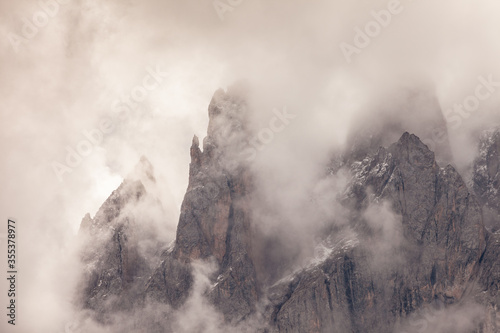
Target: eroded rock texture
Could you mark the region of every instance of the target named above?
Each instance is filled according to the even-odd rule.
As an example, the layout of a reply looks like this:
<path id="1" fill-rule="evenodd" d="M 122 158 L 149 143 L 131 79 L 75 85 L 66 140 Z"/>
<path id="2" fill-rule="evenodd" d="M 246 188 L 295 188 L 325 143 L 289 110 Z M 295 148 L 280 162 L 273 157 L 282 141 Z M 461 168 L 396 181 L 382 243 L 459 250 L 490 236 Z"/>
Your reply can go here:
<path id="1" fill-rule="evenodd" d="M 282 332 L 423 332 L 432 327 L 431 320 L 412 320 L 412 316 L 438 302 L 446 309 L 473 304 L 481 309 L 466 332 L 498 332 L 496 314 L 498 303 L 500 237 L 486 230 L 483 220 L 483 207 L 492 210 L 498 209 L 498 133 L 482 141 L 481 150 L 475 169 L 473 190 L 468 188 L 460 175 L 452 166 L 438 163 L 433 152 L 416 135 L 400 132 L 396 140 L 384 147 L 387 137 L 376 134 L 376 142 L 361 138 L 347 151 L 335 158 L 326 177 L 336 177 L 340 172 L 348 176 L 347 186 L 338 199 L 346 214 L 349 223 L 340 224 L 328 220 L 318 239 L 317 254 L 306 266 L 275 269 L 288 264 L 266 256 L 269 240 L 263 240 L 252 214 L 254 176 L 244 161 L 237 160 L 250 134 L 246 126 L 246 103 L 239 93 L 218 91 L 210 102 L 208 135 L 201 151 L 198 137 L 193 138 L 188 189 L 182 204 L 175 244 L 162 252 L 166 244 L 153 244 L 145 250 L 140 245 L 142 237 L 154 237 L 141 232 L 141 221 L 123 213 L 126 206 L 139 204 L 149 194 L 141 180 L 127 180 L 112 194 L 92 220 L 88 215 L 82 222 L 82 232 L 92 235 L 93 239 L 84 255 L 87 271 L 83 304 L 105 322 L 105 311 L 117 311 L 154 302 L 168 306 L 171 311 L 185 311 L 184 305 L 191 296 L 197 276 L 192 264 L 196 262 L 213 262 L 217 268 L 208 278 L 211 285 L 202 294 L 223 318 L 225 330 L 237 332 L 247 325 L 247 331 Z M 163 332 L 175 331 L 169 320 L 158 319 L 154 331 Z M 389 135 L 402 130 L 399 123 Z M 440 151 L 446 155 L 448 147 L 444 144 Z M 154 182 L 154 176 L 149 171 L 147 178 Z"/>
<path id="2" fill-rule="evenodd" d="M 246 109 L 245 101 L 219 90 L 213 98 L 209 108 L 210 123 L 207 137 L 204 141 L 203 152 L 200 150 L 198 138 L 193 139 L 188 189 L 182 205 L 175 246 L 170 253 L 165 254 L 162 265 L 155 271 L 146 291 L 150 297 L 161 300 L 167 300 L 173 304 L 179 304 L 188 296 L 189 288 L 185 288 L 192 279 L 188 272 L 188 264 L 194 260 L 206 260 L 214 258 L 220 270 L 213 277 L 216 284 L 207 296 L 224 315 L 225 319 L 230 322 L 238 322 L 254 312 L 256 303 L 261 296 L 252 250 L 252 231 L 249 207 L 252 180 L 248 170 L 242 165 L 234 161 L 238 147 L 244 144 L 245 128 L 243 127 Z"/>

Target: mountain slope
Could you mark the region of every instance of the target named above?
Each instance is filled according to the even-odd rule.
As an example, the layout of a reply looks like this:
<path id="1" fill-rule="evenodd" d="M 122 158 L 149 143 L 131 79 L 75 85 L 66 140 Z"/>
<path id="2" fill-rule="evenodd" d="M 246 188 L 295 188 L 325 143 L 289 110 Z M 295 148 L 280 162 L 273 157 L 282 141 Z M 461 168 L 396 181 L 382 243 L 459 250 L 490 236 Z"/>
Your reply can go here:
<path id="1" fill-rule="evenodd" d="M 351 223 L 350 227 L 356 236 L 349 245 L 332 250 L 329 258 L 316 267 L 302 272 L 284 286 L 280 285 L 274 286 L 272 321 L 280 332 L 388 332 L 407 315 L 426 305 L 438 300 L 451 305 L 464 297 L 469 282 L 478 268 L 478 264 L 485 247 L 485 232 L 482 222 L 480 206 L 461 178 L 452 167 L 441 168 L 437 165 L 433 154 L 416 136 L 405 133 L 398 142 L 387 149 L 381 148 L 374 154 L 352 163 L 349 168 L 352 178 L 343 203 L 352 208 Z M 279 290 L 287 296 L 280 295 Z"/>
<path id="2" fill-rule="evenodd" d="M 92 310 L 99 322 L 109 322 L 111 316 L 118 311 L 131 310 L 135 304 L 142 296 L 145 285 L 156 262 L 157 253 L 162 245 L 157 235 L 161 234 L 154 220 L 156 215 L 165 215 L 161 204 L 151 192 L 156 182 L 150 162 L 143 157 L 132 174 L 119 186 L 103 204 L 92 219 L 88 213 L 82 220 L 79 235 L 86 245 L 82 249 L 82 261 L 85 268 L 79 292 L 79 302 L 82 308 Z"/>
<path id="3" fill-rule="evenodd" d="M 479 143 L 479 153 L 474 162 L 473 168 L 472 185 L 473 189 L 484 208 L 485 221 L 487 226 L 493 231 L 500 229 L 500 128 L 484 131 L 481 136 Z"/>
<path id="4" fill-rule="evenodd" d="M 462 307 L 482 310 L 467 312 L 460 332 L 471 332 L 471 327 L 476 327 L 476 332 L 495 332 L 499 277 L 496 261 L 499 251 L 499 235 L 488 232 L 484 227 L 482 211 L 490 196 L 481 197 L 483 164 L 487 165 L 488 181 L 495 186 L 496 163 L 478 160 L 476 188 L 470 191 L 459 173 L 451 166 L 440 166 L 431 150 L 415 135 L 401 132 L 397 141 L 383 148 L 376 143 L 366 147 L 355 144 L 336 158 L 325 179 L 317 179 L 328 184 L 329 178 L 347 175 L 346 187 L 341 191 L 333 186 L 325 189 L 325 197 L 334 198 L 329 204 L 342 206 L 347 223 L 338 223 L 336 218 L 326 221 L 318 236 L 314 258 L 304 265 L 271 255 L 275 249 L 285 251 L 290 248 L 260 231 L 254 214 L 255 175 L 248 165 L 237 159 L 251 134 L 247 126 L 247 107 L 243 96 L 237 91 L 217 91 L 209 106 L 209 129 L 201 150 L 198 138 L 194 137 L 190 152 L 189 184 L 182 205 L 175 243 L 166 250 L 143 221 L 147 215 L 127 214 L 127 207 L 137 207 L 145 200 L 150 203 L 142 213 L 159 205 L 147 190 L 155 183 L 151 167 L 142 168 L 142 176 L 126 180 L 103 205 L 94 218 L 85 217 L 81 227 L 82 233 L 90 235 L 89 249 L 82 255 L 88 269 L 82 293 L 82 307 L 91 311 L 99 322 L 112 323 L 108 316 L 152 305 L 166 308 L 147 331 L 184 332 L 176 322 L 194 300 L 214 309 L 212 316 L 224 318 L 215 331 L 226 332 L 420 332 L 432 323 L 426 319 L 415 320 L 421 312 L 438 304 L 450 311 Z M 133 325 L 124 327 L 130 331 L 139 331 L 137 322 L 144 318 L 132 318 Z M 203 274 L 198 270 L 201 262 L 216 267 Z M 487 145 L 488 156 L 494 156 L 496 146 Z M 202 290 L 196 286 L 199 280 L 208 281 Z M 384 142 L 389 139 L 380 133 L 375 136 Z M 146 248 L 140 245 L 145 238 L 149 240 Z"/>

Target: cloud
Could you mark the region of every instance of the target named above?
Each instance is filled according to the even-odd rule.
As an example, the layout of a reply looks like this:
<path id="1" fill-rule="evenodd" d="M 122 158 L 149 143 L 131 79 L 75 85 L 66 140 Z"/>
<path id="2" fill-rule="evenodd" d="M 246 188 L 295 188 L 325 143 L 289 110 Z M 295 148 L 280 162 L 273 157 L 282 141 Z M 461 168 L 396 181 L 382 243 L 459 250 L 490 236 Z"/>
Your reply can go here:
<path id="1" fill-rule="evenodd" d="M 217 265 L 213 262 L 193 262 L 193 270 L 194 282 L 190 297 L 186 301 L 182 309 L 176 313 L 174 328 L 176 332 L 223 332 L 223 317 L 206 298 L 206 293 L 211 286 L 211 275 L 215 274 L 217 270 Z"/>
<path id="2" fill-rule="evenodd" d="M 462 304 L 458 304 L 447 306 L 442 301 L 438 301 L 412 314 L 408 318 L 400 328 L 396 329 L 396 333 L 413 333 L 428 332 L 443 333 L 452 332 L 463 333 L 472 331 L 478 324 L 483 318 L 485 311 L 483 307 L 473 301 Z"/>
<path id="3" fill-rule="evenodd" d="M 4 217 L 11 216 L 18 220 L 21 252 L 23 316 L 37 323 L 37 329 L 51 331 L 60 311 L 43 312 L 38 299 L 45 299 L 56 309 L 65 308 L 70 291 L 55 285 L 50 272 L 59 270 L 61 259 L 70 261 L 68 246 L 84 213 L 94 212 L 144 153 L 155 164 L 163 204 L 167 207 L 169 228 L 174 229 L 187 183 L 190 145 L 193 133 L 204 138 L 207 126 L 207 106 L 214 91 L 242 78 L 247 79 L 253 89 L 249 101 L 255 132 L 267 127 L 275 109 L 285 107 L 298 117 L 263 150 L 254 162 L 259 181 L 269 198 L 279 189 L 276 221 L 287 221 L 301 231 L 307 218 L 308 194 L 332 151 L 339 150 L 346 141 L 350 128 L 370 123 L 381 114 L 379 106 L 395 103 L 403 110 L 408 104 L 400 99 L 402 89 L 429 86 L 444 113 L 473 93 L 480 77 L 491 75 L 500 82 L 497 12 L 500 6 L 496 1 L 448 0 L 438 2 L 400 0 L 404 9 L 348 64 L 340 48 L 341 43 L 353 43 L 357 27 L 365 27 L 373 18 L 372 12 L 388 8 L 388 1 L 303 1 L 299 0 L 243 1 L 220 19 L 211 0 L 197 1 L 150 0 L 138 2 L 82 0 L 61 4 L 58 12 L 16 51 L 7 37 L 10 32 L 23 37 L 24 18 L 33 22 L 34 15 L 42 10 L 38 1 L 0 2 L 0 98 L 0 120 L 3 126 L 0 143 L 3 161 L 0 167 L 0 208 Z M 65 163 L 67 147 L 74 148 L 86 137 L 81 132 L 97 127 L 102 119 L 115 117 L 117 110 L 112 106 L 142 83 L 149 66 L 161 66 L 169 76 L 134 109 L 132 118 L 117 121 L 115 129 L 60 183 L 51 167 L 53 161 Z M 472 160 L 475 133 L 481 127 L 498 122 L 500 93 L 494 93 L 456 129 L 450 129 L 449 137 L 456 165 L 465 166 Z"/>
<path id="4" fill-rule="evenodd" d="M 404 258 L 402 256 L 401 247 L 404 243 L 405 239 L 403 233 L 402 216 L 395 214 L 389 202 L 385 201 L 381 203 L 371 203 L 362 215 L 368 227 L 368 234 L 367 239 L 363 243 L 367 250 L 372 256 L 369 261 L 371 268 L 375 270 L 387 270 L 405 264 Z"/>

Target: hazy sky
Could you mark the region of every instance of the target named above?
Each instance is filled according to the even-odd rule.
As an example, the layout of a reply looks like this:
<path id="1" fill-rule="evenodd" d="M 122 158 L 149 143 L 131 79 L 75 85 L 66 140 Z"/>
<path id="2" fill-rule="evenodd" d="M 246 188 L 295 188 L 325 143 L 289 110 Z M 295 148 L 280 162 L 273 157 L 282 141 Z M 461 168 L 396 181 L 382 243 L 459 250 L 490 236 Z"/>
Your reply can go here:
<path id="1" fill-rule="evenodd" d="M 500 45 L 498 41 L 500 2 L 493 0 L 443 0 L 438 3 L 430 0 L 373 1 L 363 0 L 290 0 L 218 1 L 216 10 L 213 0 L 126 0 L 14 1 L 0 0 L 0 68 L 1 176 L 0 207 L 2 219 L 15 218 L 20 226 L 19 235 L 21 308 L 18 316 L 26 332 L 33 332 L 34 327 L 52 329 L 51 323 L 62 319 L 56 314 L 67 305 L 70 287 L 61 287 L 65 280 L 64 265 L 73 260 L 68 244 L 86 212 L 93 214 L 143 155 L 147 155 L 155 167 L 162 193 L 162 201 L 169 210 L 166 223 L 176 224 L 188 177 L 189 148 L 193 134 L 204 138 L 208 121 L 207 107 L 214 91 L 241 79 L 249 80 L 253 90 L 251 102 L 256 123 L 265 127 L 273 116 L 273 108 L 285 108 L 297 116 L 260 156 L 259 165 L 270 174 L 281 174 L 275 181 L 285 183 L 294 175 L 303 175 L 304 182 L 317 173 L 317 163 L 328 158 L 327 152 L 344 142 L 351 121 L 367 121 L 384 98 L 384 103 L 395 101 L 402 88 L 425 86 L 434 92 L 444 112 L 461 118 L 460 124 L 449 129 L 456 163 L 466 163 L 471 157 L 470 133 L 478 127 L 498 121 L 500 84 L 492 86 L 489 96 L 472 112 L 460 114 L 449 110 L 475 93 L 482 79 L 500 82 Z M 66 165 L 68 150 L 91 149 L 74 168 L 58 177 L 53 168 L 54 162 Z M 85 132 L 100 128 L 103 120 L 115 126 L 89 147 L 84 146 Z M 369 41 L 356 39 L 359 29 L 374 27 L 375 15 L 382 21 Z M 346 43 L 357 50 L 345 58 Z"/>

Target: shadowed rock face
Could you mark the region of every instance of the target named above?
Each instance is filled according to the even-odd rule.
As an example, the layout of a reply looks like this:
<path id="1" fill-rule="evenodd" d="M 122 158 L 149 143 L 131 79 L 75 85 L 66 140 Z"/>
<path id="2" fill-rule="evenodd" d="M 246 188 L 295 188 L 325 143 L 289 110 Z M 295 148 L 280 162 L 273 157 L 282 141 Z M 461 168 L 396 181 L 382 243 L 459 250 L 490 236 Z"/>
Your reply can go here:
<path id="1" fill-rule="evenodd" d="M 152 298 L 169 300 L 173 304 L 180 304 L 187 296 L 189 288 L 177 287 L 176 282 L 169 286 L 168 282 L 185 280 L 190 281 L 187 264 L 195 260 L 215 259 L 220 269 L 214 277 L 216 284 L 208 296 L 229 321 L 239 321 L 255 311 L 255 305 L 261 294 L 253 259 L 252 248 L 252 231 L 249 207 L 252 180 L 248 170 L 231 159 L 236 152 L 235 148 L 243 144 L 245 130 L 243 126 L 246 109 L 246 105 L 240 98 L 229 95 L 219 90 L 214 96 L 209 107 L 210 122 L 207 137 L 204 142 L 203 153 L 199 147 L 198 137 L 193 138 L 188 188 L 182 205 L 175 246 L 172 251 L 166 254 L 162 266 L 158 268 L 148 286 L 147 292 Z M 184 267 L 182 275 L 177 272 L 180 267 Z M 172 265 L 177 268 L 171 270 Z"/>
<path id="2" fill-rule="evenodd" d="M 347 153 L 349 158 L 354 159 L 364 158 L 367 154 L 375 152 L 380 147 L 386 147 L 397 141 L 404 132 L 410 132 L 418 136 L 436 155 L 438 161 L 443 164 L 453 163 L 453 158 L 449 141 L 446 122 L 436 95 L 426 89 L 417 90 L 409 89 L 401 89 L 397 97 L 391 96 L 379 106 L 375 113 L 365 115 L 352 129 L 348 144 L 350 148 Z"/>
<path id="3" fill-rule="evenodd" d="M 473 169 L 472 184 L 474 191 L 484 208 L 485 222 L 486 226 L 493 232 L 500 229 L 500 128 L 492 130 L 486 131 L 481 135 L 479 145 L 479 152 L 478 156 L 474 162 Z"/>
<path id="4" fill-rule="evenodd" d="M 104 322 L 108 321 L 109 315 L 117 311 L 131 309 L 135 301 L 142 293 L 146 282 L 153 268 L 154 262 L 150 256 L 160 244 L 155 242 L 154 231 L 140 225 L 147 221 L 138 221 L 136 216 L 130 213 L 130 208 L 135 207 L 147 201 L 150 196 L 139 176 L 132 176 L 121 184 L 111 195 L 100 208 L 93 219 L 87 214 L 82 221 L 79 236 L 87 245 L 82 248 L 82 260 L 85 267 L 85 272 L 81 283 L 82 287 L 80 301 L 82 307 L 94 311 L 98 320 Z M 142 159 L 137 168 L 142 176 L 150 183 L 155 181 L 152 175 L 152 167 L 146 159 Z M 145 238 L 152 242 L 146 247 L 141 245 Z M 158 202 L 157 207 L 160 211 L 162 206 Z"/>
<path id="5" fill-rule="evenodd" d="M 142 180 L 126 180 L 108 199 L 93 219 L 87 215 L 82 222 L 81 232 L 91 235 L 92 239 L 82 258 L 88 269 L 82 295 L 84 307 L 95 311 L 97 318 L 106 321 L 102 314 L 121 311 L 153 301 L 181 310 L 192 292 L 196 274 L 191 264 L 200 261 L 214 261 L 218 268 L 210 278 L 211 286 L 204 295 L 223 316 L 227 323 L 244 325 L 254 315 L 261 314 L 262 332 L 399 332 L 404 332 L 410 315 L 437 301 L 449 306 L 474 299 L 486 308 L 487 318 L 476 332 L 497 332 L 486 328 L 495 326 L 500 269 L 496 263 L 500 249 L 500 237 L 486 231 L 483 224 L 481 200 L 467 188 L 461 176 L 450 166 L 440 167 L 433 153 L 416 135 L 405 133 L 389 145 L 361 149 L 356 145 L 337 159 L 327 178 L 343 171 L 350 176 L 348 185 L 340 201 L 348 213 L 349 224 L 336 225 L 332 220 L 317 245 L 321 254 L 303 268 L 276 281 L 276 263 L 266 256 L 266 246 L 252 218 L 253 175 L 249 168 L 236 158 L 248 137 L 245 101 L 237 94 L 218 90 L 209 106 L 209 130 L 201 151 L 198 137 L 193 138 L 188 187 L 181 209 L 175 244 L 160 254 L 163 244 L 157 244 L 157 265 L 140 250 L 141 221 L 130 219 L 124 207 L 136 205 L 149 195 Z M 169 321 L 155 323 L 157 332 L 172 332 Z M 143 172 L 154 183 L 152 167 Z M 496 164 L 485 162 L 491 170 Z M 297 267 L 288 267 L 287 272 L 293 271 Z"/>
<path id="6" fill-rule="evenodd" d="M 485 231 L 482 224 L 481 208 L 453 167 L 440 168 L 435 162 L 434 155 L 416 136 L 405 133 L 397 143 L 351 163 L 350 168 L 352 179 L 343 203 L 352 208 L 351 225 L 355 233 L 350 245 L 333 249 L 330 256 L 321 264 L 299 274 L 284 286 L 279 284 L 273 288 L 271 321 L 275 323 L 279 332 L 389 332 L 400 319 L 437 299 L 451 304 L 462 299 L 469 282 L 477 270 L 480 258 L 485 249 Z M 369 221 L 374 212 L 369 206 L 379 206 L 384 202 L 388 203 L 397 218 L 397 223 L 391 226 L 395 231 L 393 239 L 385 239 L 386 243 L 373 247 L 369 244 L 376 236 L 376 231 Z M 388 258 L 388 262 L 373 253 L 380 253 Z"/>

